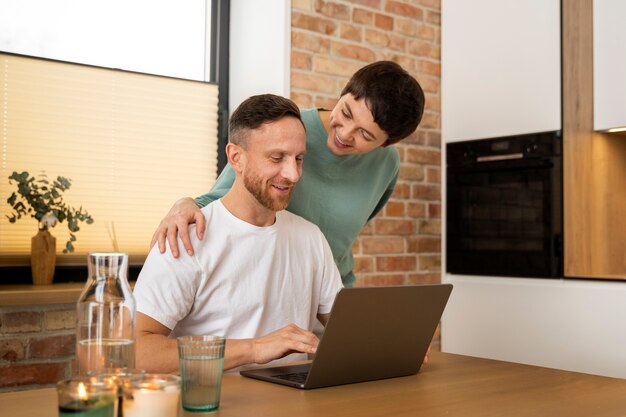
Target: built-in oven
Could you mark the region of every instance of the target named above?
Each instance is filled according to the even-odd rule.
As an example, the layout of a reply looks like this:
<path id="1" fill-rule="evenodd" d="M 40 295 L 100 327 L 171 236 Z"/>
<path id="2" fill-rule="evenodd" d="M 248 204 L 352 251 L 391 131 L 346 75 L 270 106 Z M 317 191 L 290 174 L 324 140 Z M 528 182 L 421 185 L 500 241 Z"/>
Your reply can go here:
<path id="1" fill-rule="evenodd" d="M 562 276 L 563 266 L 562 211 L 562 143 L 560 131 L 539 133 L 491 139 L 451 143 L 447 145 L 446 256 L 447 273 L 491 276 L 507 276 L 548 278 Z"/>

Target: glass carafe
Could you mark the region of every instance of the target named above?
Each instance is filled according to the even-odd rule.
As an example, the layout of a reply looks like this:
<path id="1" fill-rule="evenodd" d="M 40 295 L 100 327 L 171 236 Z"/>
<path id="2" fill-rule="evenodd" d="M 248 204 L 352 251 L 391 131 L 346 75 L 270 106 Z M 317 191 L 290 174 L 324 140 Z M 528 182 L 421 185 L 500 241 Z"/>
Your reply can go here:
<path id="1" fill-rule="evenodd" d="M 88 258 L 88 279 L 77 303 L 77 361 L 80 374 L 107 368 L 134 368 L 135 358 L 135 316 L 136 312 L 135 301 L 127 279 L 128 265 L 128 256 L 124 253 L 89 253 Z"/>

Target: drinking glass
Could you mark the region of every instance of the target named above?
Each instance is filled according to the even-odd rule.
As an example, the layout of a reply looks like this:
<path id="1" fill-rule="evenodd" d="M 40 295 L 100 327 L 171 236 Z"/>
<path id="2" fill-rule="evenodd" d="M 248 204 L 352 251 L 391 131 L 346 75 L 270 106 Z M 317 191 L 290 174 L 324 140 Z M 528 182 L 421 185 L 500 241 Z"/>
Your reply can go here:
<path id="1" fill-rule="evenodd" d="M 203 412 L 215 410 L 219 408 L 224 355 L 225 338 L 218 336 L 183 336 L 178 338 L 180 372 L 182 380 L 182 405 L 185 410 Z"/>

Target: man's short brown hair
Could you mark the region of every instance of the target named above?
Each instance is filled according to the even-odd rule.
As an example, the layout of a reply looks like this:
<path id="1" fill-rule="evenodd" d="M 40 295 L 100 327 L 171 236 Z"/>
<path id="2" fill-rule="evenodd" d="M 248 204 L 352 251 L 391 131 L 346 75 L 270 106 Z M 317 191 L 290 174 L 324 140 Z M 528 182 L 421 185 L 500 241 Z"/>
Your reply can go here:
<path id="1" fill-rule="evenodd" d="M 275 121 L 287 116 L 291 116 L 296 118 L 304 125 L 301 118 L 300 110 L 294 102 L 286 98 L 272 94 L 263 94 L 249 97 L 240 104 L 231 116 L 229 127 L 229 141 L 245 148 L 246 144 L 246 131 L 257 129 L 263 124 Z"/>

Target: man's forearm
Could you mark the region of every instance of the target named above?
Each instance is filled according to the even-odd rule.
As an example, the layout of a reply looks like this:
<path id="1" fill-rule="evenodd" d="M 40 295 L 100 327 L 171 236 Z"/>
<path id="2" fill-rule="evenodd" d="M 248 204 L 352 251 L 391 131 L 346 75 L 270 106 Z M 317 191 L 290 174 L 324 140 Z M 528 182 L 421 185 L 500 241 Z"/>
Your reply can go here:
<path id="1" fill-rule="evenodd" d="M 319 340 L 314 334 L 293 324 L 291 324 L 261 337 L 249 339 L 226 339 L 224 355 L 224 369 L 226 370 L 253 363 L 264 364 L 283 357 L 292 353 L 315 353 Z M 139 313 L 138 318 L 143 323 L 139 327 L 136 351 L 136 366 L 149 372 L 176 372 L 178 368 L 178 352 L 177 341 L 166 336 L 171 331 L 148 316 Z"/>
<path id="2" fill-rule="evenodd" d="M 249 364 L 254 363 L 253 350 L 253 343 L 252 339 L 227 339 L 225 344 L 224 363 L 224 370 L 230 369 Z"/>
<path id="3" fill-rule="evenodd" d="M 148 334 L 137 337 L 136 360 L 136 367 L 150 372 L 169 373 L 177 372 L 179 369 L 179 359 L 177 341 L 166 336 L 158 334 Z M 234 368 L 254 362 L 252 346 L 252 342 L 249 338 L 239 340 L 226 340 L 224 359 L 224 369 L 226 370 Z"/>
<path id="4" fill-rule="evenodd" d="M 177 341 L 160 334 L 145 334 L 137 337 L 136 346 L 136 368 L 155 373 L 172 373 L 179 371 L 178 352 Z"/>

